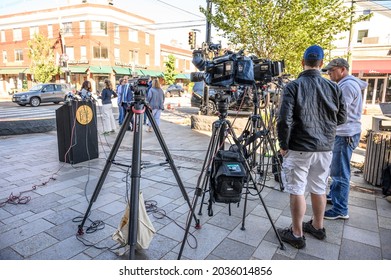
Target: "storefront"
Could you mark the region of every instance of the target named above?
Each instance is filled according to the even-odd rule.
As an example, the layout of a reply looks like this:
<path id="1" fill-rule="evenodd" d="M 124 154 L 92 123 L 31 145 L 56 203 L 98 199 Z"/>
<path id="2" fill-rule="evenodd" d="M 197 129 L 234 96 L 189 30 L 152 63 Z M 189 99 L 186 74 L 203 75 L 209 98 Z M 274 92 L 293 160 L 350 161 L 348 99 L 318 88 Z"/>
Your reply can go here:
<path id="1" fill-rule="evenodd" d="M 108 66 L 90 66 L 89 69 L 90 79 L 92 87 L 93 92 L 95 93 L 102 92 L 102 91 L 105 87 L 104 80 L 107 79 L 111 80 L 111 76 L 113 72 L 112 67 Z"/>
<path id="2" fill-rule="evenodd" d="M 353 60 L 352 65 L 352 74 L 367 82 L 368 82 L 368 88 L 364 91 L 363 100 L 365 101 L 365 105 L 375 105 L 386 102 L 391 102 L 391 60 Z"/>
<path id="3" fill-rule="evenodd" d="M 29 86 L 28 81 L 31 81 L 30 73 L 28 68 L 4 68 L 0 70 L 0 97 L 6 97 L 16 92 L 20 91 L 27 90 Z"/>

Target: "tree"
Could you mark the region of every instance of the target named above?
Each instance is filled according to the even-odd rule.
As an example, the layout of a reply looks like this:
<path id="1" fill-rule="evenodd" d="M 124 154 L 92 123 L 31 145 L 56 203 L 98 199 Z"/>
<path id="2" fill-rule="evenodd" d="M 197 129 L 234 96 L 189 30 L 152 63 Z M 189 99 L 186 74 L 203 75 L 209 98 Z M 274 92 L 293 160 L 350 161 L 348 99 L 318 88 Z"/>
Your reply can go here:
<path id="1" fill-rule="evenodd" d="M 204 8 L 200 7 L 201 12 L 205 14 L 210 23 L 218 29 L 232 44 L 235 49 L 241 49 L 262 59 L 269 59 L 275 61 L 285 60 L 286 72 L 295 75 L 301 71 L 301 61 L 304 50 L 310 45 L 317 44 L 323 47 L 326 51 L 333 49 L 332 42 L 337 39 L 336 35 L 349 30 L 351 17 L 354 23 L 370 18 L 373 14 L 365 15 L 356 15 L 353 7 L 343 5 L 344 0 L 278 0 L 274 1 L 264 0 L 211 0 L 214 10 L 211 14 Z"/>
<path id="2" fill-rule="evenodd" d="M 53 77 L 60 73 L 60 69 L 55 62 L 55 57 L 52 45 L 49 39 L 41 34 L 35 34 L 33 38 L 27 42 L 29 49 L 28 55 L 31 60 L 30 70 L 33 75 L 35 80 L 41 83 L 45 83 L 51 81 Z"/>
<path id="3" fill-rule="evenodd" d="M 165 83 L 169 85 L 174 83 L 176 74 L 175 71 L 175 56 L 171 54 L 169 54 L 168 57 L 168 61 L 165 62 L 165 67 L 166 69 L 164 73 L 163 72 Z"/>

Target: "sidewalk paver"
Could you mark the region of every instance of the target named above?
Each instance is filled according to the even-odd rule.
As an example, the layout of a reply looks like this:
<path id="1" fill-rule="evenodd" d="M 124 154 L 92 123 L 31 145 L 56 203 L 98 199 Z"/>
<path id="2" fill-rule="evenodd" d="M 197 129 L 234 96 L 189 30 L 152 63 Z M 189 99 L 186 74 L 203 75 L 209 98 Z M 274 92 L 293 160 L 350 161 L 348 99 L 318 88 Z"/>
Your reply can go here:
<path id="1" fill-rule="evenodd" d="M 343 259 L 391 259 L 391 204 L 384 200 L 379 189 L 366 183 L 360 173 L 353 173 L 349 220 L 324 221 L 328 237 L 323 242 L 307 235 L 307 247 L 301 251 L 286 244 L 283 251 L 266 212 L 268 212 L 275 227 L 285 227 L 291 224 L 288 194 L 281 191 L 271 175 L 260 194 L 263 201 L 252 191 L 244 212 L 244 198 L 238 206 L 213 203 L 213 216 L 209 216 L 207 208 L 208 192 L 204 201 L 199 197 L 194 213 L 200 221 L 201 229 L 194 228 L 194 220 L 184 241 L 186 224 L 189 213 L 189 204 L 193 203 L 195 191 L 210 138 L 210 133 L 200 132 L 191 129 L 180 113 L 166 110 L 163 114 L 160 130 L 185 189 L 180 188 L 166 159 L 155 133 L 143 132 L 140 188 L 146 201 L 151 205 L 149 215 L 157 231 L 148 249 L 137 251 L 137 259 L 176 260 L 185 241 L 182 259 L 196 260 L 213 259 L 315 260 L 320 259 L 334 260 Z M 113 249 L 119 245 L 111 238 L 124 213 L 131 185 L 130 172 L 133 136 L 132 132 L 127 132 L 115 159 L 116 164 L 112 164 L 104 183 L 84 225 L 85 229 L 95 221 L 102 221 L 105 228 L 77 237 L 78 227 L 83 219 L 116 137 L 113 133 L 106 137 L 99 135 L 99 158 L 73 165 L 59 162 L 56 131 L 42 133 L 1 137 L 0 146 L 1 169 L 0 174 L 0 203 L 6 200 L 10 194 L 31 197 L 27 204 L 15 204 L 7 203 L 0 208 L 0 260 L 34 259 L 39 260 L 120 260 L 127 259 L 127 254 L 119 257 Z M 307 198 L 306 220 L 311 217 L 311 201 Z M 354 160 L 363 160 L 362 150 L 354 155 Z M 185 200 L 182 191 L 187 194 L 189 201 Z M 203 202 L 201 215 L 197 215 Z M 102 123 L 98 120 L 99 132 Z"/>

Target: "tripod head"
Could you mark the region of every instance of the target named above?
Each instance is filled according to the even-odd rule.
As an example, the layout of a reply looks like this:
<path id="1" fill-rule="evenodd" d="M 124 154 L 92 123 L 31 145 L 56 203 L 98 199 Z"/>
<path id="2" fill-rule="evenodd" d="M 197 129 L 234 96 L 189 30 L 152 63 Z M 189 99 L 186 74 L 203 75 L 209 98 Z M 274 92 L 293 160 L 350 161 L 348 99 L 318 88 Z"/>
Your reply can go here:
<path id="1" fill-rule="evenodd" d="M 230 100 L 231 95 L 230 90 L 220 90 L 215 94 L 215 98 L 218 112 L 219 112 L 219 116 L 222 120 L 223 119 L 228 115 L 228 111 Z"/>

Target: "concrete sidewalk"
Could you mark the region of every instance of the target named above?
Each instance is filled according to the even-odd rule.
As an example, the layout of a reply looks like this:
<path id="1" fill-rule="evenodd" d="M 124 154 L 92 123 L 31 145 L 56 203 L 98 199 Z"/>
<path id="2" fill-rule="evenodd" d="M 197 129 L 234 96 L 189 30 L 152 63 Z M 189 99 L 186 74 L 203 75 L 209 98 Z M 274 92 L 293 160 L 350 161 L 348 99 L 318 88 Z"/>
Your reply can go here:
<path id="1" fill-rule="evenodd" d="M 85 235 L 76 235 L 115 139 L 115 133 L 108 136 L 99 135 L 99 158 L 73 165 L 59 162 L 56 131 L 42 133 L 1 137 L 0 146 L 1 169 L 0 174 L 0 250 L 0 260 L 38 259 L 43 260 L 90 260 L 94 259 L 106 260 L 127 259 L 129 255 L 118 256 L 113 248 L 118 246 L 111 238 L 117 228 L 125 210 L 131 180 L 127 166 L 131 165 L 133 133 L 128 131 L 114 160 L 122 165 L 112 165 L 100 193 L 84 226 Z M 280 191 L 278 183 L 274 181 L 272 174 L 267 174 L 265 185 L 261 193 L 265 206 L 251 188 L 245 212 L 243 199 L 239 206 L 232 205 L 230 210 L 227 205 L 217 203 L 213 205 L 214 216 L 209 216 L 206 203 L 202 208 L 202 216 L 198 214 L 203 197 L 199 197 L 195 212 L 201 223 L 201 229 L 194 229 L 194 220 L 180 259 L 194 260 L 215 259 L 243 260 L 258 259 L 269 260 L 312 259 L 343 260 L 372 259 L 376 260 L 391 259 L 391 205 L 382 196 L 379 188 L 367 184 L 360 173 L 353 170 L 349 220 L 325 221 L 327 240 L 320 241 L 307 234 L 307 248 L 298 250 L 285 243 L 285 250 L 281 250 L 279 242 L 266 212 L 267 208 L 276 227 L 286 227 L 290 225 L 289 194 Z M 142 162 L 143 166 L 140 182 L 144 198 L 148 204 L 149 216 L 157 232 L 148 249 L 137 251 L 136 259 L 177 260 L 184 237 L 184 230 L 189 211 L 189 207 L 169 165 L 165 164 L 166 159 L 155 133 L 143 132 L 142 149 Z M 186 117 L 174 111 L 165 110 L 162 117 L 161 132 L 191 202 L 193 198 L 210 139 L 210 133 L 192 130 Z M 87 232 L 93 221 L 102 221 L 104 226 L 95 231 Z M 363 150 L 357 150 L 354 161 L 363 161 Z M 311 217 L 310 199 L 307 198 L 306 220 Z M 244 221 L 246 230 L 241 229 Z M 99 118 L 98 129 L 102 125 Z M 20 197 L 20 201 L 12 196 Z"/>

